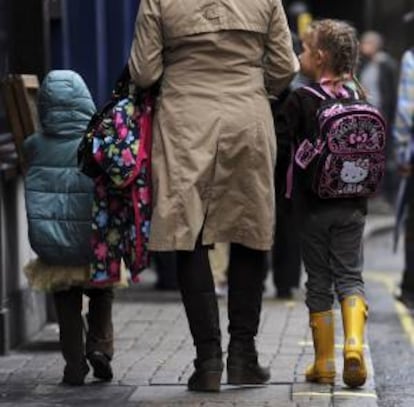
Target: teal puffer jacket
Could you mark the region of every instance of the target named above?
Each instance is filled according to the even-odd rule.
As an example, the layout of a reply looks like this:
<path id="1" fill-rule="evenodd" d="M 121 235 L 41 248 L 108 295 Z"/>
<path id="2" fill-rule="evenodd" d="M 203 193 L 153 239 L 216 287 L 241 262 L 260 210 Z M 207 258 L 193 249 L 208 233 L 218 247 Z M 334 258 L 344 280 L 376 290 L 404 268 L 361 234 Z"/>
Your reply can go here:
<path id="1" fill-rule="evenodd" d="M 77 149 L 87 125 L 96 109 L 90 93 L 82 78 L 75 72 L 66 70 L 50 71 L 44 80 L 39 92 L 38 104 L 41 132 L 35 133 L 26 140 L 24 147 L 28 168 L 25 178 L 25 193 L 30 242 L 33 249 L 42 261 L 54 265 L 78 266 L 87 264 L 90 259 L 91 211 L 93 194 L 93 182 L 77 169 Z"/>

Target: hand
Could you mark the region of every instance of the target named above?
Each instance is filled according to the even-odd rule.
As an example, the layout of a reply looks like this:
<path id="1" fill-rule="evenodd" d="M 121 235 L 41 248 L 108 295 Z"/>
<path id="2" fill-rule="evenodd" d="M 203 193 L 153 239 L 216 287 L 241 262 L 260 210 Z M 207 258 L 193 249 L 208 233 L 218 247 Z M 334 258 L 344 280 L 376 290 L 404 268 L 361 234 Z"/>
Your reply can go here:
<path id="1" fill-rule="evenodd" d="M 413 166 L 409 164 L 400 164 L 398 168 L 398 174 L 402 177 L 409 177 L 413 174 L 412 173 Z"/>

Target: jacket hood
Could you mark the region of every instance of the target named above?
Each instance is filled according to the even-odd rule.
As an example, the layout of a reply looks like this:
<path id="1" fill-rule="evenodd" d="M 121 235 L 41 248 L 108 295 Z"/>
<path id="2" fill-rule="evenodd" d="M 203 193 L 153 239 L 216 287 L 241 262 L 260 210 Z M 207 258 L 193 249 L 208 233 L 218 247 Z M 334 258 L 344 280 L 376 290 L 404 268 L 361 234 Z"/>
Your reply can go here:
<path id="1" fill-rule="evenodd" d="M 40 122 L 44 133 L 50 135 L 79 137 L 85 130 L 93 114 L 97 111 L 89 90 L 80 75 L 73 71 L 67 70 L 55 70 L 48 73 L 43 81 L 39 92 L 38 103 Z"/>

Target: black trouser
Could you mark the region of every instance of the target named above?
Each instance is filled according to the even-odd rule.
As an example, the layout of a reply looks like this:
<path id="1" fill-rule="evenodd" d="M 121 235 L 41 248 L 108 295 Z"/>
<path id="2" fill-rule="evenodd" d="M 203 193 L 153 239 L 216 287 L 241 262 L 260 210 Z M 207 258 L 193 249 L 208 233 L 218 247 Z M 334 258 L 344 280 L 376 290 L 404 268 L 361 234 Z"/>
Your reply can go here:
<path id="1" fill-rule="evenodd" d="M 228 304 L 230 345 L 235 342 L 243 342 L 249 345 L 254 345 L 254 339 L 257 334 L 260 321 L 260 317 L 262 302 L 263 286 L 267 271 L 266 262 L 266 252 L 252 249 L 246 247 L 238 244 L 231 244 L 229 268 L 229 285 Z"/>
<path id="2" fill-rule="evenodd" d="M 414 300 L 414 176 L 411 176 L 409 181 L 407 195 L 408 193 L 408 214 L 405 225 L 405 268 L 404 268 L 401 286 L 404 295 L 408 296 Z"/>
<path id="3" fill-rule="evenodd" d="M 221 355 L 220 332 L 217 303 L 213 278 L 208 258 L 208 247 L 202 246 L 198 240 L 194 251 L 177 251 L 178 280 L 191 331 L 197 351 L 197 358 L 202 359 Z M 229 331 L 232 341 L 252 341 L 257 333 L 260 315 L 263 285 L 266 269 L 265 265 L 266 253 L 262 251 L 253 250 L 238 244 L 231 244 L 229 271 L 229 296 L 228 300 L 229 314 Z"/>
<path id="4" fill-rule="evenodd" d="M 299 214 L 301 210 L 300 206 L 302 201 L 299 196 L 295 196 L 295 200 L 286 198 L 286 174 L 290 164 L 290 160 L 282 157 L 277 163 L 275 174 L 276 219 L 275 226 L 275 241 L 272 250 L 272 263 L 273 279 L 274 285 L 279 294 L 288 293 L 291 288 L 299 287 L 300 282 L 301 264 L 300 235 L 299 237 Z M 282 150 L 287 148 L 282 144 L 278 143 L 278 147 Z"/>
<path id="5" fill-rule="evenodd" d="M 168 252 L 153 252 L 153 256 L 155 264 L 156 272 L 158 279 L 157 278 L 156 288 L 161 290 L 166 289 L 177 289 L 177 265 L 176 254 L 173 250 Z"/>
<path id="6" fill-rule="evenodd" d="M 300 236 L 299 238 L 297 216 L 293 202 L 285 198 L 282 192 L 278 192 L 276 188 L 276 212 L 275 235 L 275 241 L 272 250 L 272 261 L 273 281 L 275 286 L 279 293 L 287 292 L 292 288 L 298 288 L 300 283 L 301 263 Z"/>
<path id="7" fill-rule="evenodd" d="M 74 365 L 80 365 L 84 359 L 86 355 L 94 351 L 99 351 L 105 354 L 111 359 L 113 355 L 113 336 L 112 313 L 112 304 L 114 295 L 112 288 L 94 289 L 83 289 L 79 287 L 73 287 L 68 290 L 58 291 L 54 293 L 54 299 L 60 332 L 60 342 L 63 356 L 67 364 Z M 90 298 L 88 316 L 88 330 L 86 336 L 86 345 L 84 348 L 83 333 L 83 323 L 81 314 L 82 310 L 82 294 L 84 293 Z"/>

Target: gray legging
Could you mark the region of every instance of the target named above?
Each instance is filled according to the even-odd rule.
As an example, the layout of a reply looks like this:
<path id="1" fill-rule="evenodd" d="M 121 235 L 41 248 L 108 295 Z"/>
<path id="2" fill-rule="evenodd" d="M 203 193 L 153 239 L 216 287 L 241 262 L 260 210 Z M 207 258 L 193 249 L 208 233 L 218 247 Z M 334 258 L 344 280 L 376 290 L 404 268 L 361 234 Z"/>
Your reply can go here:
<path id="1" fill-rule="evenodd" d="M 362 240 L 365 221 L 365 215 L 363 211 L 354 207 L 334 203 L 330 205 L 324 205 L 323 209 L 308 214 L 305 218 L 301 235 L 302 242 L 303 258 L 308 278 L 306 285 L 307 290 L 306 303 L 311 312 L 323 312 L 332 308 L 334 300 L 334 289 L 340 301 L 349 295 L 359 295 L 364 297 L 364 283 L 362 278 L 363 260 L 363 253 Z"/>

